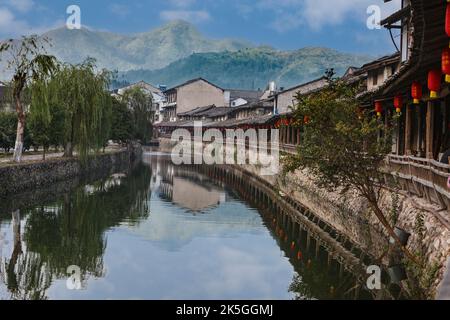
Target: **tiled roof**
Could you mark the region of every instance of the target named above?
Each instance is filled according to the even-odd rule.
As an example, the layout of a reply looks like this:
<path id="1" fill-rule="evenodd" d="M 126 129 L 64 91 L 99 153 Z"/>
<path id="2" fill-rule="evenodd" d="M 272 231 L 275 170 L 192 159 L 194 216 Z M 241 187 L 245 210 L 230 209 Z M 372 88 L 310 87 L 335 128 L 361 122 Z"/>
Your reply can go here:
<path id="1" fill-rule="evenodd" d="M 400 69 L 387 80 L 382 85 L 371 91 L 366 92 L 358 96 L 363 102 L 367 104 L 376 99 L 393 97 L 395 94 L 402 93 L 409 95 L 410 88 L 412 81 L 420 81 L 425 85 L 428 71 L 432 69 L 441 67 L 441 49 L 448 46 L 448 36 L 442 31 L 445 24 L 445 10 L 446 2 L 438 0 L 411 0 L 410 10 L 411 32 L 411 55 L 409 59 L 401 65 Z"/>
<path id="2" fill-rule="evenodd" d="M 217 85 L 203 78 L 199 77 L 199 78 L 192 79 L 185 82 L 174 87 L 168 89 L 166 92 L 169 91 L 180 88 L 181 87 L 185 86 L 198 81 L 203 81 L 223 91 L 225 90 L 223 89 Z"/>
<path id="3" fill-rule="evenodd" d="M 215 108 L 215 105 L 210 105 L 208 106 L 198 107 L 194 109 L 183 113 L 179 113 L 178 116 L 191 116 L 198 115 L 201 113 L 203 113 L 213 108 Z"/>
<path id="4" fill-rule="evenodd" d="M 241 98 L 249 102 L 253 102 L 259 100 L 262 96 L 265 93 L 262 91 L 242 90 L 229 89 L 230 93 L 230 100 L 232 101 Z"/>

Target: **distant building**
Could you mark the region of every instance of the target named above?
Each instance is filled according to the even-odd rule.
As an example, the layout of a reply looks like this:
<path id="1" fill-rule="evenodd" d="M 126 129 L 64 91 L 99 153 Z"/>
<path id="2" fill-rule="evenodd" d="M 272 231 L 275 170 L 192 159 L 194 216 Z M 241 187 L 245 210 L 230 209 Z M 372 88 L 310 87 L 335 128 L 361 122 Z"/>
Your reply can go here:
<path id="1" fill-rule="evenodd" d="M 190 111 L 202 106 L 214 105 L 219 106 L 225 106 L 229 104 L 225 90 L 210 82 L 202 78 L 197 78 L 186 82 L 175 87 L 168 89 L 165 93 L 167 100 L 167 102 L 164 108 L 163 115 L 164 121 L 176 121 L 178 114 L 182 114 Z"/>
<path id="2" fill-rule="evenodd" d="M 13 104 L 12 104 L 8 94 L 8 87 L 4 86 L 5 85 L 0 85 L 0 112 L 9 111 L 14 111 L 14 107 Z"/>
<path id="3" fill-rule="evenodd" d="M 321 77 L 321 78 L 302 84 L 296 86 L 276 93 L 272 96 L 274 100 L 274 109 L 275 113 L 280 114 L 285 114 L 290 112 L 292 107 L 297 104 L 296 98 L 298 94 L 306 94 L 322 89 L 329 83 L 325 77 Z"/>
<path id="4" fill-rule="evenodd" d="M 232 107 L 237 107 L 248 104 L 256 102 L 260 100 L 264 93 L 263 91 L 241 90 L 230 89 L 225 92 L 229 92 L 230 97 L 229 100 L 230 101 L 229 106 Z"/>
<path id="5" fill-rule="evenodd" d="M 236 113 L 236 119 L 239 120 L 253 118 L 265 115 L 268 115 L 273 114 L 274 107 L 274 103 L 273 99 L 268 99 L 266 100 L 262 100 L 247 104 L 238 108 L 239 109 Z"/>
<path id="6" fill-rule="evenodd" d="M 164 121 L 176 121 L 179 117 L 183 118 L 195 109 L 213 105 L 217 107 L 238 107 L 259 101 L 265 92 L 261 91 L 244 90 L 228 89 L 224 89 L 202 78 L 197 78 L 186 82 L 173 88 L 168 89 L 165 93 L 167 100 L 164 109 Z M 222 112 L 227 113 L 227 109 L 222 109 Z M 221 115 L 225 119 L 226 114 Z M 215 111 L 220 113 L 218 110 Z"/>
<path id="7" fill-rule="evenodd" d="M 362 66 L 361 69 L 367 72 L 367 91 L 371 91 L 376 89 L 385 83 L 387 79 L 388 79 L 399 70 L 401 64 L 400 57 L 400 53 L 395 53 L 395 54 L 383 57 Z"/>

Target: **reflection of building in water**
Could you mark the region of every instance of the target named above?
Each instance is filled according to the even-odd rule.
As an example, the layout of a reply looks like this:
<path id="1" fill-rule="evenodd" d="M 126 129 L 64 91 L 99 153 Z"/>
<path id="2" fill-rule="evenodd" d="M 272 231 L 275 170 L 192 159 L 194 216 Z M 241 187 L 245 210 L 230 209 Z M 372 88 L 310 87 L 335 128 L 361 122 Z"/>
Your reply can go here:
<path id="1" fill-rule="evenodd" d="M 172 195 L 172 202 L 181 207 L 194 211 L 198 211 L 218 205 L 226 201 L 225 192 L 215 188 L 202 185 L 184 178 L 175 177 L 173 180 Z"/>
<path id="2" fill-rule="evenodd" d="M 171 202 L 182 208 L 192 211 L 197 212 L 216 206 L 222 203 L 226 202 L 226 192 L 212 183 L 210 179 L 198 173 L 179 166 L 175 166 L 168 160 L 157 161 L 158 157 L 151 157 L 147 160 L 152 163 L 153 172 L 152 183 L 153 189 L 157 189 L 161 198 Z"/>

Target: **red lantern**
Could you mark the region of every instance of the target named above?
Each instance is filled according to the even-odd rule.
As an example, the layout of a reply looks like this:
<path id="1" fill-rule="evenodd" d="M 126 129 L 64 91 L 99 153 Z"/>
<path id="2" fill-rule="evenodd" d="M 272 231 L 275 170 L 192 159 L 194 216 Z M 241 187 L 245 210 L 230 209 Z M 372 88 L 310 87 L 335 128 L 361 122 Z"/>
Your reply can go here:
<path id="1" fill-rule="evenodd" d="M 400 113 L 401 111 L 401 109 L 403 105 L 403 99 L 402 95 L 398 95 L 394 97 L 394 106 L 396 110 L 397 113 Z"/>
<path id="2" fill-rule="evenodd" d="M 383 110 L 382 102 L 380 101 L 376 101 L 375 104 L 375 111 L 378 117 L 381 117 Z"/>
<path id="3" fill-rule="evenodd" d="M 422 99 L 422 85 L 418 82 L 413 82 L 411 90 L 411 95 L 413 99 L 413 103 L 415 104 L 419 104 L 421 99 Z"/>
<path id="4" fill-rule="evenodd" d="M 450 48 L 445 48 L 442 53 L 442 71 L 445 75 L 445 81 L 448 83 L 450 83 Z"/>
<path id="5" fill-rule="evenodd" d="M 304 120 L 303 118 L 304 124 L 309 124 L 310 120 L 310 117 L 308 116 L 304 116 Z"/>
<path id="6" fill-rule="evenodd" d="M 429 71 L 428 76 L 428 87 L 430 91 L 430 98 L 434 98 L 433 99 L 438 97 L 438 92 L 440 91 L 441 85 L 442 72 L 438 69 L 433 70 Z"/>

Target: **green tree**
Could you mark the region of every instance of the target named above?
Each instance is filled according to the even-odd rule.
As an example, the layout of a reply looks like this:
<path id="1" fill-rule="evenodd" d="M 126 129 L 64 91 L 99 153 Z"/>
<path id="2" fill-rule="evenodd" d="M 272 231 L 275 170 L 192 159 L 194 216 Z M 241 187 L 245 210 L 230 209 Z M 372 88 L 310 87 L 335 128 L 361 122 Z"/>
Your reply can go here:
<path id="1" fill-rule="evenodd" d="M 133 138 L 139 140 L 144 143 L 149 142 L 152 136 L 152 126 L 154 119 L 153 100 L 151 95 L 146 93 L 139 87 L 135 87 L 126 91 L 123 96 L 123 100 L 132 112 L 133 116 L 133 123 L 134 131 Z"/>
<path id="2" fill-rule="evenodd" d="M 16 135 L 17 117 L 14 113 L 10 112 L 0 112 L 0 148 L 5 150 L 5 152 L 9 152 L 14 146 L 15 137 Z"/>
<path id="3" fill-rule="evenodd" d="M 30 113 L 28 116 L 29 120 L 27 124 L 27 128 L 32 145 L 37 149 L 41 146 L 43 147 L 43 158 L 45 161 L 46 152 L 50 143 L 50 132 L 51 115 L 48 98 L 49 93 L 47 89 L 48 83 L 48 79 L 41 78 L 31 83 L 30 87 L 31 95 L 31 100 Z"/>
<path id="4" fill-rule="evenodd" d="M 113 99 L 112 110 L 112 116 L 111 139 L 115 142 L 124 144 L 131 140 L 133 136 L 133 114 L 128 108 L 126 104 L 116 99 Z"/>
<path id="5" fill-rule="evenodd" d="M 13 160 L 20 163 L 24 147 L 24 136 L 26 120 L 25 110 L 23 100 L 23 93 L 25 89 L 31 82 L 47 76 L 53 71 L 56 65 L 56 59 L 52 56 L 44 54 L 44 45 L 35 34 L 28 37 L 24 37 L 19 41 L 11 39 L 7 41 L 0 43 L 0 61 L 4 54 L 10 54 L 7 63 L 7 68 L 13 75 L 9 85 L 12 87 L 12 96 L 17 114 L 17 132 Z"/>
<path id="6" fill-rule="evenodd" d="M 356 96 L 358 89 L 338 80 L 334 80 L 330 79 L 330 86 L 313 95 L 305 96 L 298 95 L 298 104 L 293 111 L 296 122 L 304 124 L 304 132 L 301 145 L 297 154 L 287 157 L 284 163 L 284 172 L 292 172 L 298 169 L 307 169 L 316 179 L 319 186 L 332 190 L 342 188 L 343 192 L 351 189 L 367 200 L 371 210 L 389 234 L 397 243 L 411 260 L 417 261 L 407 248 L 403 247 L 388 220 L 389 212 L 384 212 L 379 203 L 384 179 L 384 161 L 392 146 L 392 130 L 396 122 L 394 117 L 388 126 L 371 113 L 362 111 Z"/>
<path id="7" fill-rule="evenodd" d="M 112 99 L 108 91 L 110 73 L 105 70 L 96 73 L 95 59 L 88 59 L 84 63 L 77 65 L 63 65 L 54 76 L 46 87 L 49 97 L 46 107 L 55 106 L 55 121 L 57 121 L 55 128 L 58 138 L 52 143 L 59 144 L 60 142 L 61 122 L 64 117 L 64 135 L 65 157 L 72 157 L 75 146 L 80 154 L 81 159 L 86 159 L 90 151 L 94 150 L 96 151 L 105 146 L 108 140 L 111 126 L 111 109 Z M 39 111 L 45 114 L 44 108 Z"/>

